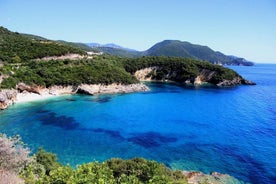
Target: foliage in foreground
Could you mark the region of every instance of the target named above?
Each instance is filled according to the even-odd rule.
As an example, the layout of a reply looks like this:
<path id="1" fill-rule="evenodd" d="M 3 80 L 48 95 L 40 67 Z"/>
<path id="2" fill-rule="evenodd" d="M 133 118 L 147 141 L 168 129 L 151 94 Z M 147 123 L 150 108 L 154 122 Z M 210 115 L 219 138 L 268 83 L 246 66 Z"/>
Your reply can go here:
<path id="1" fill-rule="evenodd" d="M 128 160 L 116 159 L 112 159 L 102 163 L 96 162 L 92 162 L 80 165 L 75 169 L 68 165 L 64 166 L 60 165 L 54 161 L 50 163 L 51 162 L 46 163 L 56 167 L 49 167 L 52 169 L 47 173 L 37 173 L 32 165 L 28 167 L 28 171 L 21 175 L 25 180 L 26 183 L 57 183 L 61 184 L 70 183 L 105 183 L 112 184 L 123 183 L 127 184 L 129 183 L 133 184 L 152 183 L 187 183 L 187 182 L 183 174 L 179 171 L 173 171 L 167 168 L 162 164 L 152 161 L 146 160 L 142 158 L 136 158 Z M 43 163 L 39 163 L 46 167 L 48 166 L 43 164 Z"/>
<path id="2" fill-rule="evenodd" d="M 25 147 L 21 143 L 19 137 L 11 138 L 1 134 L 0 139 L 0 183 L 23 183 L 32 184 L 36 183 L 41 184 L 84 184 L 88 183 L 99 184 L 129 184 L 158 183 L 188 183 L 184 176 L 180 171 L 172 171 L 163 164 L 141 158 L 136 158 L 128 160 L 124 160 L 116 158 L 108 160 L 102 163 L 96 162 L 92 162 L 80 165 L 75 169 L 68 165 L 64 166 L 59 163 L 55 154 L 47 152 L 40 148 L 36 154 L 32 156 L 29 156 L 29 149 Z"/>
<path id="3" fill-rule="evenodd" d="M 32 160 L 29 156 L 30 152 L 28 148 L 24 147 L 20 139 L 21 138 L 17 136 L 13 137 L 7 137 L 6 135 L 0 134 L 0 183 L 23 183 L 23 180 L 18 177 L 19 172 L 25 168 Z"/>

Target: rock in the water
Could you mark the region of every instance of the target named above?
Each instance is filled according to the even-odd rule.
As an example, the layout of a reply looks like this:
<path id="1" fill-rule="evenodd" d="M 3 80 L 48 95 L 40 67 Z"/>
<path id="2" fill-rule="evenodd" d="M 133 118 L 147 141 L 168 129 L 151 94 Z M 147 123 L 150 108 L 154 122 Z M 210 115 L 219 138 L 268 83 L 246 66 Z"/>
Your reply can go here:
<path id="1" fill-rule="evenodd" d="M 221 82 L 217 84 L 217 86 L 222 87 L 233 86 L 242 84 L 247 85 L 255 85 L 257 84 L 251 81 L 247 80 L 246 80 L 240 77 L 235 77 L 234 79 L 230 80 L 224 80 Z"/>
<path id="2" fill-rule="evenodd" d="M 256 85 L 256 83 L 252 81 L 248 80 L 244 80 L 243 79 L 242 84 L 249 85 Z"/>
<path id="3" fill-rule="evenodd" d="M 217 172 L 213 172 L 209 174 L 205 174 L 201 172 L 195 171 L 182 171 L 182 172 L 187 179 L 189 184 L 197 184 L 204 183 L 221 184 L 240 184 L 244 183 L 240 181 L 231 176 L 226 174 L 222 174 Z"/>

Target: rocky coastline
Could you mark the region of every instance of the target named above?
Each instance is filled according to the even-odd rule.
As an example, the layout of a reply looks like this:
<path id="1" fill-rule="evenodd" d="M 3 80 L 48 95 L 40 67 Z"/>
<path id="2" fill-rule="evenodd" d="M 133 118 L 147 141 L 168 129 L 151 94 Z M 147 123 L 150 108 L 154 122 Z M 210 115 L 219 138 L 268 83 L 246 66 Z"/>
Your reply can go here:
<path id="1" fill-rule="evenodd" d="M 256 83 L 245 79 L 240 76 L 237 76 L 231 80 L 227 80 L 225 79 L 216 83 L 210 82 L 216 73 L 217 72 L 206 69 L 202 69 L 199 74 L 199 75 L 194 78 L 191 78 L 185 81 L 175 81 L 174 79 L 180 78 L 177 73 L 178 72 L 170 72 L 165 76 L 166 80 L 158 80 L 154 79 L 154 78 L 159 69 L 160 71 L 160 67 L 155 66 L 137 70 L 134 74 L 134 75 L 138 80 L 142 81 L 146 81 L 150 82 L 151 81 L 155 81 L 162 82 L 167 81 L 180 83 L 189 86 L 206 86 L 211 85 L 219 87 L 230 87 L 243 84 L 244 85 L 256 85 Z"/>
<path id="2" fill-rule="evenodd" d="M 129 93 L 143 91 L 149 91 L 149 89 L 146 85 L 141 83 L 125 85 L 121 84 L 109 84 L 111 85 L 95 84 L 90 85 L 88 84 L 82 84 L 78 86 L 54 86 L 47 88 L 40 86 L 30 86 L 23 83 L 19 83 L 16 87 L 16 89 L 5 89 L 0 91 L 0 109 L 3 110 L 7 108 L 11 105 L 16 103 L 23 102 L 38 100 L 56 96 L 70 94 L 84 94 L 91 95 L 104 94 L 125 93 Z"/>

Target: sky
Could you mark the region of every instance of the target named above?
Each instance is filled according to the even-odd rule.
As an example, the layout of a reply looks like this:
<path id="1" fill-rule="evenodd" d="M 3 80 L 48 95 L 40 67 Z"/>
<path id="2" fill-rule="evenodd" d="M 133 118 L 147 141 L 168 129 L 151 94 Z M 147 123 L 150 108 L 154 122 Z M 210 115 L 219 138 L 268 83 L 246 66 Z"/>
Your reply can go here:
<path id="1" fill-rule="evenodd" d="M 62 40 L 87 43 L 92 42 L 103 43 L 115 43 L 122 46 L 142 51 L 149 48 L 158 42 L 168 39 L 187 41 L 196 44 L 204 45 L 208 46 L 214 50 L 223 52 L 225 54 L 243 57 L 250 61 L 267 63 L 276 62 L 276 0 L 135 0 L 27 0 L 0 0 L 0 25 L 16 32 L 33 34 L 45 37 L 54 40 Z"/>

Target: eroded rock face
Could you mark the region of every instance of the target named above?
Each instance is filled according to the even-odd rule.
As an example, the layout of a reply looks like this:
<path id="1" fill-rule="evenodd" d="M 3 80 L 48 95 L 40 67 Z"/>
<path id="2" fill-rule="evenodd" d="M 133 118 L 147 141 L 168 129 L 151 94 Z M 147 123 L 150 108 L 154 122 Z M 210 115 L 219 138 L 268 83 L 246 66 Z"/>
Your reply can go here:
<path id="1" fill-rule="evenodd" d="M 5 109 L 10 105 L 11 105 L 16 101 L 17 91 L 15 90 L 1 90 L 0 93 L 0 108 L 1 110 Z"/>
<path id="2" fill-rule="evenodd" d="M 162 75 L 157 77 L 157 74 L 162 68 L 155 66 L 151 67 L 150 67 L 138 70 L 134 73 L 134 75 L 138 80 L 143 81 L 171 81 L 181 83 L 190 86 L 196 86 L 215 85 L 221 87 L 226 87 L 238 85 L 242 84 L 247 85 L 256 85 L 256 83 L 243 79 L 240 75 L 236 77 L 231 80 L 224 80 L 217 82 L 219 83 L 214 83 L 213 77 L 214 78 L 217 74 L 217 72 L 212 70 L 206 69 L 202 69 L 200 70 L 198 75 L 187 79 L 182 77 L 182 73 L 176 70 L 177 71 L 165 71 L 168 73 L 163 73 Z"/>
<path id="3" fill-rule="evenodd" d="M 104 85 L 100 84 L 94 85 L 83 84 L 78 87 L 78 89 L 77 93 L 82 93 L 91 95 L 100 94 L 104 94 L 123 93 L 128 93 L 142 91 L 149 91 L 149 88 L 145 85 L 141 83 L 137 83 L 139 84 L 132 84 L 128 85 L 116 84 Z"/>
<path id="4" fill-rule="evenodd" d="M 150 68 L 146 68 L 139 70 L 137 70 L 134 74 L 134 75 L 138 80 L 143 81 L 151 81 L 152 79 L 150 75 L 149 74 L 156 71 L 157 67 L 148 67 Z"/>
<path id="5" fill-rule="evenodd" d="M 19 92 L 21 92 L 25 91 L 34 93 L 39 94 L 40 94 L 40 90 L 43 88 L 38 86 L 33 86 L 27 85 L 24 83 L 18 83 L 16 87 L 17 90 L 18 88 Z"/>
<path id="6" fill-rule="evenodd" d="M 241 84 L 250 85 L 255 85 L 257 84 L 251 81 L 247 80 L 246 80 L 240 77 L 236 77 L 232 80 L 224 80 L 221 82 L 217 84 L 217 86 L 222 87 L 233 86 Z"/>

